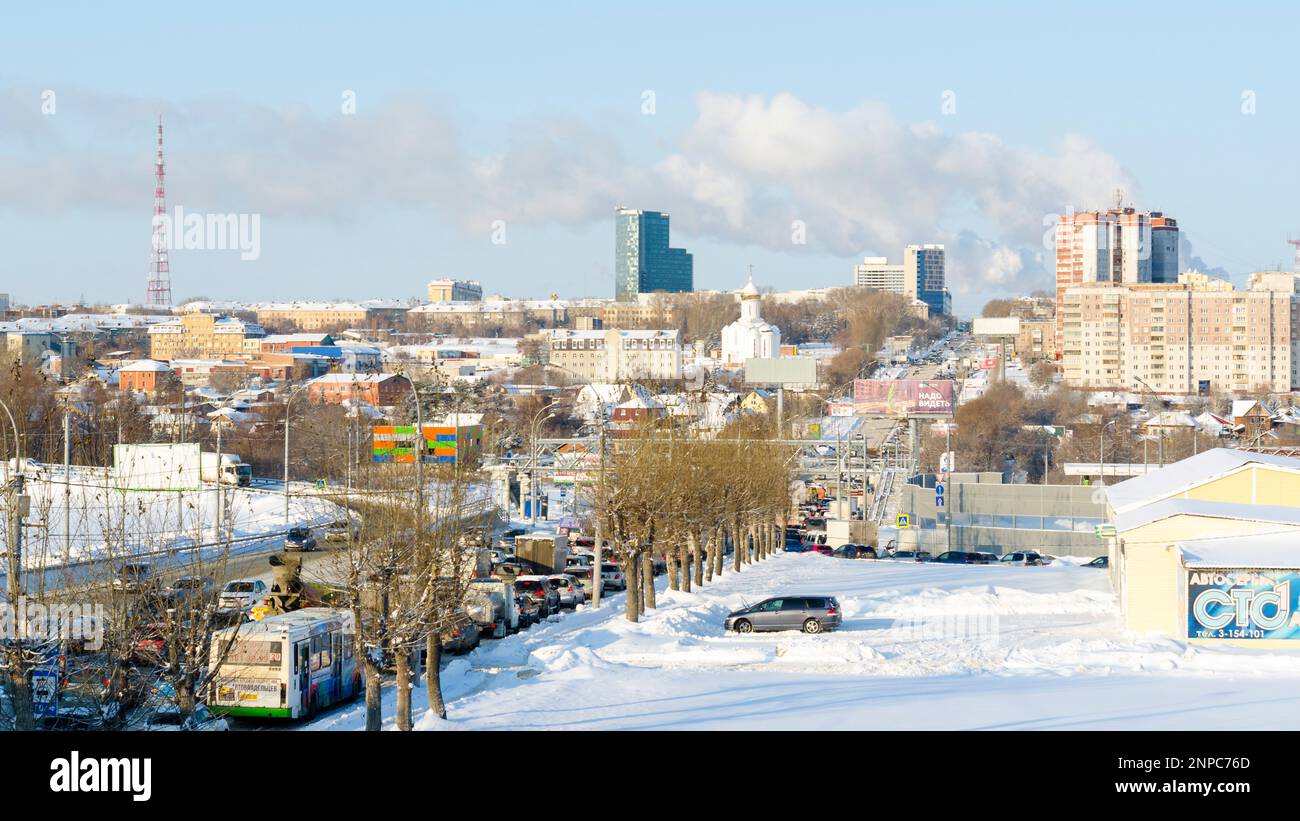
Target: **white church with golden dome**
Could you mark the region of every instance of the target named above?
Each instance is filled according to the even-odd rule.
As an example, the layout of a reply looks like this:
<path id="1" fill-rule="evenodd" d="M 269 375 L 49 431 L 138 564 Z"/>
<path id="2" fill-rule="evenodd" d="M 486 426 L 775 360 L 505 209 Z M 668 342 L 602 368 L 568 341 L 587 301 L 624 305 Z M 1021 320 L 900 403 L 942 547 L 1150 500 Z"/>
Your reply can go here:
<path id="1" fill-rule="evenodd" d="M 742 366 L 748 358 L 774 358 L 780 356 L 780 331 L 776 326 L 764 321 L 761 315 L 761 296 L 753 281 L 751 265 L 747 283 L 739 293 L 740 309 L 739 319 L 723 328 L 721 334 L 723 360 L 726 365 Z"/>

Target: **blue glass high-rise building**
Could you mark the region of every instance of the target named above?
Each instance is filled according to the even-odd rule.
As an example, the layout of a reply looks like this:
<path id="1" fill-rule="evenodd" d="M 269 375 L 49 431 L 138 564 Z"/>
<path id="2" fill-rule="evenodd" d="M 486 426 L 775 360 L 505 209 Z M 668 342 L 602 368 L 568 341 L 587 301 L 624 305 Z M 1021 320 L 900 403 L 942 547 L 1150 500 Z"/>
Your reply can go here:
<path id="1" fill-rule="evenodd" d="M 615 299 L 619 301 L 634 301 L 639 293 L 668 292 L 689 292 L 693 290 L 693 257 L 684 249 L 669 247 L 669 215 L 657 212 L 620 208 L 616 212 L 615 235 Z"/>

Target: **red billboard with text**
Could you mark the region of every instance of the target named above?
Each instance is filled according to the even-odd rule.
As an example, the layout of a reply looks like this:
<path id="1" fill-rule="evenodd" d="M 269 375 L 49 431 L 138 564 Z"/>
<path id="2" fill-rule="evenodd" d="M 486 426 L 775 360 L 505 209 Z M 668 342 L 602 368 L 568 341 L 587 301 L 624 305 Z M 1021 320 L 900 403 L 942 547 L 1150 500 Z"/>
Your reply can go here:
<path id="1" fill-rule="evenodd" d="M 951 416 L 954 409 L 954 382 L 949 380 L 860 379 L 854 381 L 854 401 L 857 414 L 864 415 L 915 416 Z"/>

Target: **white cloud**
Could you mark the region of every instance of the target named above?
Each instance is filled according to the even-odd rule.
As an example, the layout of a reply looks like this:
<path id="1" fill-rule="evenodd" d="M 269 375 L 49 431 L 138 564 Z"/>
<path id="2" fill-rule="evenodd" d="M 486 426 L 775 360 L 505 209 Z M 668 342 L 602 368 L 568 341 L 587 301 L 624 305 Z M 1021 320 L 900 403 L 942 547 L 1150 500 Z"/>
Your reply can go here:
<path id="1" fill-rule="evenodd" d="M 829 110 L 784 93 L 769 97 L 700 93 L 695 121 L 656 157 L 628 157 L 618 129 L 565 119 L 515 122 L 499 151 L 468 148 L 455 118 L 423 99 L 394 99 L 356 116 L 313 113 L 301 107 L 275 109 L 230 99 L 206 98 L 172 106 L 141 98 L 64 94 L 57 117 L 40 119 L 32 88 L 0 94 L 0 145 L 14 149 L 0 154 L 0 206 L 30 214 L 79 208 L 148 211 L 153 113 L 162 108 L 169 122 L 170 196 L 188 208 L 339 221 L 382 208 L 426 208 L 474 233 L 498 218 L 521 225 L 585 225 L 609 220 L 614 206 L 624 204 L 671 211 L 676 234 L 748 244 L 779 250 L 811 250 L 853 258 L 873 252 L 898 259 L 907 242 L 945 242 L 955 293 L 979 294 L 986 287 L 1009 291 L 1044 286 L 1043 218 L 1068 208 L 1104 206 L 1117 186 L 1134 198 L 1136 185 L 1117 160 L 1083 138 L 1067 136 L 1050 153 L 1022 148 L 987 133 L 947 132 L 934 123 L 902 123 L 884 103 L 868 102 L 843 111 Z M 790 245 L 792 219 L 806 223 L 808 246 Z"/>

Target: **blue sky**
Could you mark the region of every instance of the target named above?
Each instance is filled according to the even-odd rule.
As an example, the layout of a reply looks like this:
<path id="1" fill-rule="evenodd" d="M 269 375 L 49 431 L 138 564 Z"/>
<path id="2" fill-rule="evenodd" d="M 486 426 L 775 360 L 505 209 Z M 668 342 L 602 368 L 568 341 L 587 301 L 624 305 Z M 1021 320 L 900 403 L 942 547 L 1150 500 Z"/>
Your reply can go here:
<path id="1" fill-rule="evenodd" d="M 234 1 L 220 6 L 50 3 L 6 12 L 0 38 L 0 286 L 20 300 L 141 300 L 149 250 L 153 127 L 159 112 L 166 116 L 170 202 L 192 212 L 259 214 L 262 252 L 254 262 L 228 251 L 178 250 L 171 255 L 175 295 L 235 299 L 407 297 L 436 275 L 480 279 L 487 291 L 521 296 L 611 294 L 612 208 L 621 204 L 671 212 L 675 243 L 695 253 L 697 288 L 737 287 L 752 262 L 759 284 L 783 289 L 846 283 L 863 255 L 900 256 L 906 242 L 946 242 L 957 307 L 971 312 L 993 295 L 1049 286 L 1043 220 L 1068 208 L 1104 207 L 1118 185 L 1137 206 L 1163 209 L 1178 219 L 1195 258 L 1240 280 L 1248 271 L 1291 263 L 1287 234 L 1300 235 L 1291 199 L 1300 181 L 1290 144 L 1300 122 L 1300 93 L 1291 82 L 1297 13 L 1285 4 L 1085 4 L 814 3 L 606 4 L 387 4 L 378 12 L 348 4 L 306 3 L 289 11 Z M 340 112 L 343 92 L 355 92 L 356 115 Z M 43 91 L 55 92 L 55 113 L 41 113 Z M 498 219 L 507 227 L 504 245 L 491 240 Z M 797 219 L 807 242 L 791 242 Z"/>

